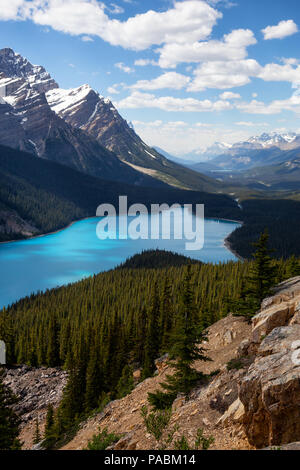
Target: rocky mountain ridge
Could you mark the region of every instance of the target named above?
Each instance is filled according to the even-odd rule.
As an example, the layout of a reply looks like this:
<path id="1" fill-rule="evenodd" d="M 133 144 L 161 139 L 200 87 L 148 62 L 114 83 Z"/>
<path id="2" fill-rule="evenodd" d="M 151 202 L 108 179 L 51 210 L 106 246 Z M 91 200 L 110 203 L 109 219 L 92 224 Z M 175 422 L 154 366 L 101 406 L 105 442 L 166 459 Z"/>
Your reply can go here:
<path id="1" fill-rule="evenodd" d="M 7 77 L 7 80 L 0 81 L 0 96 L 5 96 L 10 94 L 8 91 L 18 82 L 17 78 L 20 78 L 28 81 L 32 89 L 38 92 L 45 92 L 51 89 L 58 88 L 58 85 L 46 70 L 42 66 L 36 65 L 32 65 L 28 60 L 9 48 L 0 49 L 0 69 L 3 75 Z M 14 77 L 12 81 L 9 77 Z"/>
<path id="2" fill-rule="evenodd" d="M 6 145 L 16 149 L 25 150 L 41 158 L 52 160 L 61 163 L 88 174 L 106 179 L 151 186 L 158 186 L 157 182 L 147 175 L 142 175 L 134 169 L 129 167 L 119 160 L 116 155 L 98 143 L 96 139 L 80 129 L 76 129 L 58 116 L 49 105 L 45 93 L 58 88 L 58 84 L 53 80 L 48 72 L 42 67 L 33 65 L 21 56 L 10 49 L 1 49 L 0 54 L 0 144 Z"/>
<path id="3" fill-rule="evenodd" d="M 166 184 L 181 188 L 216 192 L 219 188 L 219 182 L 182 167 L 168 160 L 143 142 L 130 125 L 123 119 L 110 101 L 101 96 L 87 85 L 69 90 L 60 89 L 55 81 L 43 67 L 34 65 L 11 49 L 0 49 L 0 144 L 7 145 L 17 149 L 26 150 L 42 158 L 53 160 L 94 176 L 133 184 L 153 187 L 162 186 Z"/>

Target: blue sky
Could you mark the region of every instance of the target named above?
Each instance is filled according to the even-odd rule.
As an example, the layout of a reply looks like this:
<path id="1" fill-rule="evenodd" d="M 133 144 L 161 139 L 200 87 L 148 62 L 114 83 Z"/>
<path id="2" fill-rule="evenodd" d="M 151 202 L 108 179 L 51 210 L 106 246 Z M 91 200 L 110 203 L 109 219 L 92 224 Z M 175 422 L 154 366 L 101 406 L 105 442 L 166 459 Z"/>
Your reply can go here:
<path id="1" fill-rule="evenodd" d="M 298 0 L 186 0 L 182 1 L 154 0 L 0 0 L 0 47 L 10 47 L 28 58 L 31 62 L 45 66 L 62 88 L 77 87 L 86 82 L 103 95 L 109 96 L 125 118 L 133 123 L 138 133 L 151 145 L 157 145 L 174 154 L 181 155 L 206 147 L 216 141 L 235 142 L 263 132 L 280 131 L 300 131 L 300 23 L 300 5 Z"/>

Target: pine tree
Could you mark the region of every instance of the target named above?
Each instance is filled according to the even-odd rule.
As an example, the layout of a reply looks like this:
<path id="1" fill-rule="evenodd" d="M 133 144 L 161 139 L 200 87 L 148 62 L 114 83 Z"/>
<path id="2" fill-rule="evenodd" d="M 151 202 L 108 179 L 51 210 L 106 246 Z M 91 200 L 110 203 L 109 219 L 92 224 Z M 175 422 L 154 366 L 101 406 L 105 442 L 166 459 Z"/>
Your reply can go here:
<path id="1" fill-rule="evenodd" d="M 165 353 L 167 350 L 169 344 L 171 331 L 172 327 L 173 311 L 172 292 L 172 288 L 170 280 L 168 276 L 165 277 L 162 297 L 160 311 L 161 309 L 161 328 L 162 334 L 161 349 L 161 353 Z"/>
<path id="2" fill-rule="evenodd" d="M 87 368 L 86 377 L 85 403 L 86 410 L 91 410 L 96 408 L 99 404 L 99 398 L 102 390 L 101 389 L 102 383 L 103 381 L 100 369 L 99 359 L 97 354 L 96 347 L 94 343 L 92 343 L 92 347 L 90 349 L 90 357 Z"/>
<path id="3" fill-rule="evenodd" d="M 41 439 L 41 436 L 39 426 L 39 421 L 38 416 L 35 421 L 35 429 L 34 434 L 33 443 L 36 444 L 40 443 Z"/>
<path id="4" fill-rule="evenodd" d="M 7 314 L 5 307 L 0 313 L 0 340 L 4 341 L 6 346 L 6 364 L 11 365 L 15 362 L 14 346 L 14 337 L 13 322 L 13 318 Z"/>
<path id="5" fill-rule="evenodd" d="M 287 261 L 286 274 L 288 278 L 290 278 L 298 276 L 300 276 L 300 263 L 298 259 L 294 256 L 293 256 Z"/>
<path id="6" fill-rule="evenodd" d="M 54 367 L 58 365 L 59 363 L 59 352 L 58 331 L 58 326 L 57 321 L 55 317 L 51 317 L 48 333 L 48 343 L 46 359 L 47 365 L 50 367 Z"/>
<path id="7" fill-rule="evenodd" d="M 19 432 L 19 426 L 20 422 L 19 419 L 11 407 L 18 401 L 17 399 L 8 387 L 4 384 L 3 379 L 4 371 L 0 371 L 0 450 L 21 450 L 21 444 L 18 438 Z"/>
<path id="8" fill-rule="evenodd" d="M 54 410 L 53 406 L 49 403 L 47 410 L 46 421 L 44 435 L 44 444 L 47 449 L 51 449 L 54 444 L 56 440 L 55 426 L 54 415 Z"/>
<path id="9" fill-rule="evenodd" d="M 270 289 L 276 284 L 276 268 L 270 255 L 271 252 L 268 248 L 268 244 L 269 236 L 266 230 L 259 238 L 258 242 L 254 243 L 256 250 L 253 255 L 254 261 L 252 265 L 248 276 L 243 283 L 240 294 L 240 298 L 233 306 L 235 314 L 244 316 L 250 318 L 259 310 L 262 300 L 270 294 Z"/>
<path id="10" fill-rule="evenodd" d="M 135 338 L 133 346 L 133 354 L 134 360 L 140 365 L 144 363 L 145 355 L 145 341 L 147 322 L 147 311 L 145 307 L 143 307 L 138 315 L 136 325 Z"/>
<path id="11" fill-rule="evenodd" d="M 171 339 L 171 344 L 170 355 L 172 360 L 170 363 L 175 370 L 174 375 L 168 375 L 166 382 L 161 384 L 162 388 L 167 391 L 164 395 L 160 390 L 157 394 L 149 394 L 149 402 L 157 408 L 170 402 L 169 400 L 175 399 L 178 393 L 184 394 L 187 398 L 190 392 L 195 385 L 204 375 L 193 368 L 193 364 L 196 360 L 207 361 L 210 359 L 205 355 L 205 350 L 201 345 L 206 339 L 206 335 L 200 326 L 194 300 L 193 286 L 191 278 L 191 265 L 187 269 L 182 292 L 182 304 L 177 316 L 176 327 Z"/>
<path id="12" fill-rule="evenodd" d="M 61 421 L 59 424 L 60 429 L 65 430 L 74 425 L 76 421 L 83 412 L 84 410 L 84 404 L 86 384 L 85 379 L 86 375 L 86 371 L 84 363 L 80 361 L 78 365 L 73 364 L 73 365 L 69 371 L 69 376 L 67 384 L 64 391 L 62 400 L 59 407 L 59 412 L 58 416 Z"/>
<path id="13" fill-rule="evenodd" d="M 145 345 L 145 357 L 142 372 L 142 380 L 150 376 L 154 373 L 155 369 L 155 360 L 158 356 L 160 347 L 159 327 L 160 315 L 160 302 L 159 300 L 158 285 L 156 281 L 152 289 L 151 304 L 148 314 L 147 331 Z"/>
<path id="14" fill-rule="evenodd" d="M 131 367 L 127 365 L 123 368 L 122 374 L 118 383 L 117 390 L 117 398 L 119 399 L 124 397 L 130 393 L 133 389 L 134 387 L 133 372 Z"/>

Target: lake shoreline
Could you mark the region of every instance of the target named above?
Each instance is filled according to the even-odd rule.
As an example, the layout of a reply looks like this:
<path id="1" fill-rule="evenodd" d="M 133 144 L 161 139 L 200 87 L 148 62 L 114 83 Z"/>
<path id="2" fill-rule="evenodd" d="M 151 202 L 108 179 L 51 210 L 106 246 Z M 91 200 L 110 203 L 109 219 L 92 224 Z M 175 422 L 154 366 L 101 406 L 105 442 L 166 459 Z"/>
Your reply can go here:
<path id="1" fill-rule="evenodd" d="M 245 261 L 247 260 L 240 255 L 233 249 L 231 244 L 229 240 L 231 234 L 227 236 L 224 241 L 224 245 L 228 250 L 229 251 L 241 261 Z"/>
<path id="2" fill-rule="evenodd" d="M 50 232 L 42 233 L 38 235 L 34 235 L 29 237 L 26 237 L 19 239 L 4 241 L 0 241 L 0 245 L 4 244 L 15 243 L 23 241 L 27 241 L 36 239 L 59 233 L 69 228 L 76 223 L 82 221 L 95 218 L 95 216 L 88 216 L 90 217 L 81 218 L 73 221 L 61 228 Z"/>
<path id="3" fill-rule="evenodd" d="M 71 222 L 64 227 L 51 232 L 43 233 L 29 237 L 14 240 L 2 241 L 0 242 L 0 246 L 4 244 L 10 244 L 19 242 L 24 241 L 34 240 L 40 238 L 56 234 L 61 232 L 69 228 L 75 224 L 79 222 L 91 219 L 98 218 L 95 216 L 90 216 L 75 220 Z M 231 234 L 229 234 L 224 240 L 224 245 L 228 251 L 229 251 L 236 257 L 242 261 L 246 260 L 236 252 L 232 247 L 228 239 Z M 214 217 L 205 217 L 205 219 L 215 221 L 220 221 L 233 223 L 237 223 L 243 225 L 243 221 L 241 221 L 230 219 Z"/>

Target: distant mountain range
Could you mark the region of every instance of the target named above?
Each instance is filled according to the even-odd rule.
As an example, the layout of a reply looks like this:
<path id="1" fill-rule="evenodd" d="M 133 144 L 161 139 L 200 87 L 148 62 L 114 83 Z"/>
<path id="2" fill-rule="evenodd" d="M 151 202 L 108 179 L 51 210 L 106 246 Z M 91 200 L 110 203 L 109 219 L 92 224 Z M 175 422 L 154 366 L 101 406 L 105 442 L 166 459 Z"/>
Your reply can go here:
<path id="1" fill-rule="evenodd" d="M 299 163 L 300 155 L 300 135 L 293 133 L 285 133 L 281 134 L 273 132 L 269 134 L 265 133 L 259 136 L 250 137 L 247 141 L 234 144 L 217 143 L 207 149 L 202 156 L 204 161 L 199 161 L 196 163 L 188 159 L 175 157 L 156 147 L 156 149 L 171 159 L 189 168 L 216 179 L 226 186 L 238 187 L 242 185 L 255 190 L 294 190 L 300 190 L 300 167 Z"/>
<path id="2" fill-rule="evenodd" d="M 170 161 L 158 152 L 145 144 L 126 121 L 120 115 L 111 102 L 86 85 L 70 90 L 60 89 L 57 83 L 43 67 L 34 65 L 11 49 L 7 48 L 0 51 L 0 144 L 32 153 L 39 157 L 61 163 L 96 177 L 142 186 L 159 187 L 169 185 L 184 189 L 191 189 L 203 191 L 220 191 L 220 184 L 214 180 Z"/>
<path id="3" fill-rule="evenodd" d="M 210 172 L 213 166 L 217 170 L 244 170 L 256 167 L 280 163 L 290 158 L 293 151 L 297 152 L 300 148 L 300 135 L 293 133 L 287 133 L 279 134 L 274 132 L 269 134 L 265 133 L 259 136 L 255 136 L 250 138 L 246 141 L 233 144 L 217 143 L 203 151 L 199 151 L 196 153 L 198 160 L 195 164 L 189 164 L 189 167 L 199 171 Z M 188 154 L 184 157 L 188 158 Z"/>

